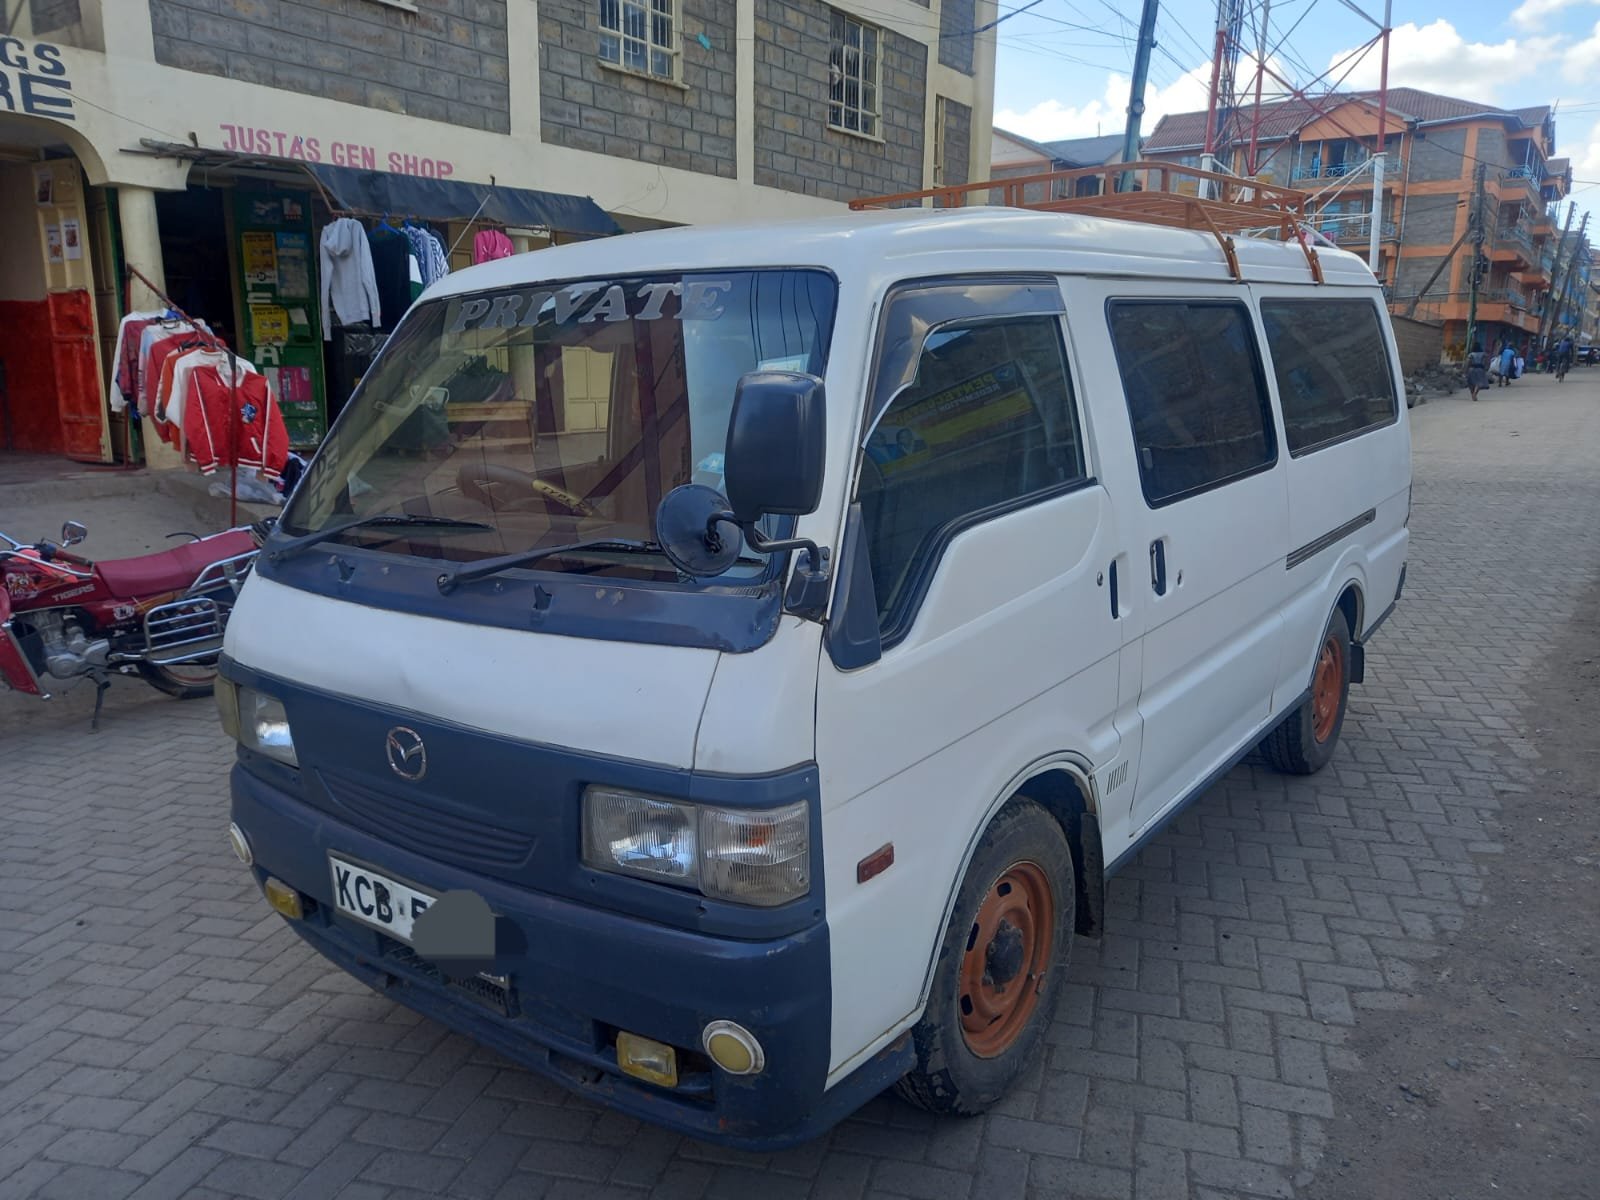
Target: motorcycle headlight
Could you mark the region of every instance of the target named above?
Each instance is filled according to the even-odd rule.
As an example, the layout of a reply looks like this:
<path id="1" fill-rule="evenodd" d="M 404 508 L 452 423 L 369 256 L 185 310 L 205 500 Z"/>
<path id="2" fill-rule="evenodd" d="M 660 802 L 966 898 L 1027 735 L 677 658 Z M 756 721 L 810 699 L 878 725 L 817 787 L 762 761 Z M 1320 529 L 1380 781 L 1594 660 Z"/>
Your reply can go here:
<path id="1" fill-rule="evenodd" d="M 638 877 L 699 891 L 706 896 L 759 906 L 780 905 L 808 893 L 810 884 L 809 808 L 804 800 L 772 810 L 737 809 L 685 803 L 609 788 L 589 787 L 583 796 L 583 862 L 595 869 Z"/>
<path id="2" fill-rule="evenodd" d="M 276 698 L 250 688 L 238 687 L 237 692 L 237 736 L 241 745 L 290 766 L 298 765 L 292 734 L 283 703 Z"/>

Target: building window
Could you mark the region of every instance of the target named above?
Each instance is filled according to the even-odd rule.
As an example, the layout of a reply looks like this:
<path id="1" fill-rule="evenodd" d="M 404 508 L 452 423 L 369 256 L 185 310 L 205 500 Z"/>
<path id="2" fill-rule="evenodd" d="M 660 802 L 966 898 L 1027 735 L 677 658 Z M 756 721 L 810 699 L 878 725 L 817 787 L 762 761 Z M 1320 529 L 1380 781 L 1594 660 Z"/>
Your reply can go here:
<path id="1" fill-rule="evenodd" d="M 832 11 L 829 110 L 829 125 L 834 128 L 875 138 L 880 137 L 880 109 L 881 31 L 872 25 L 866 24 L 837 11 Z"/>
<path id="2" fill-rule="evenodd" d="M 601 60 L 629 70 L 665 79 L 674 79 L 676 75 L 677 41 L 676 0 L 599 0 L 599 18 L 600 22 L 599 55 Z"/>

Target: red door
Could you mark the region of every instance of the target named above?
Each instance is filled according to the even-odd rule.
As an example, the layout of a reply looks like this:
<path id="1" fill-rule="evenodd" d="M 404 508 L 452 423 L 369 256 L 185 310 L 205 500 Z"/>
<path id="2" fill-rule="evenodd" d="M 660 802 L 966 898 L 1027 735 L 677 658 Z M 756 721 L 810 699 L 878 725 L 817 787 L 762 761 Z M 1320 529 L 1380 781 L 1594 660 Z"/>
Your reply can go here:
<path id="1" fill-rule="evenodd" d="M 106 410 L 96 346 L 91 294 L 85 289 L 51 293 L 48 298 L 51 351 L 61 434 L 61 454 L 82 461 L 103 462 L 106 434 Z"/>

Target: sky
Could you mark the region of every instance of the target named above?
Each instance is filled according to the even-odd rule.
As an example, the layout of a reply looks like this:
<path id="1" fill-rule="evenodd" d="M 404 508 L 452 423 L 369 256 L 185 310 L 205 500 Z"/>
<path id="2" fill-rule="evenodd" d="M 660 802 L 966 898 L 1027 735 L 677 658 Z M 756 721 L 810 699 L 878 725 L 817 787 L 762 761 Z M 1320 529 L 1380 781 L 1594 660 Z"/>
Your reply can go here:
<path id="1" fill-rule="evenodd" d="M 1556 104 L 1556 153 L 1573 159 L 1575 202 L 1600 214 L 1600 0 L 1522 0 L 1517 7 L 1478 0 L 1393 0 L 1389 86 L 1410 86 L 1506 108 Z M 994 124 L 1040 141 L 1121 132 L 1124 127 L 1141 0 L 1043 0 L 1022 12 L 1028 0 L 1000 0 Z M 1381 0 L 1349 0 L 1376 19 L 1369 22 L 1341 0 L 1272 0 L 1269 19 L 1269 46 L 1289 34 L 1271 60 L 1300 86 L 1338 62 L 1335 77 L 1353 65 L 1345 86 L 1375 88 L 1380 71 L 1377 49 L 1353 61 L 1347 56 L 1374 36 L 1382 16 Z M 1142 131 L 1148 134 L 1164 113 L 1205 109 L 1217 8 L 1204 0 L 1162 0 Z"/>

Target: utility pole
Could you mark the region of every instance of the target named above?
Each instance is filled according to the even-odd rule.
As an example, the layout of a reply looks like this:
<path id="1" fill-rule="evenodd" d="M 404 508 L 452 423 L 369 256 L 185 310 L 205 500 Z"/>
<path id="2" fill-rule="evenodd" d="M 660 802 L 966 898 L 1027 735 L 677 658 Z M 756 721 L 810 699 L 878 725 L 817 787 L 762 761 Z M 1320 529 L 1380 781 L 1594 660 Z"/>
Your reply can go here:
<path id="1" fill-rule="evenodd" d="M 1552 337 L 1556 331 L 1560 309 L 1567 301 L 1570 282 L 1578 256 L 1585 249 L 1585 235 L 1589 214 L 1586 212 L 1581 223 L 1576 244 L 1572 253 L 1568 258 L 1565 270 L 1562 272 L 1560 286 L 1551 294 L 1555 297 L 1553 305 L 1547 306 L 1548 310 L 1545 315 L 1550 318 Z M 1541 334 L 1545 322 L 1541 319 Z"/>
<path id="2" fill-rule="evenodd" d="M 1473 253 L 1469 274 L 1469 311 L 1466 335 L 1466 349 L 1469 354 L 1475 344 L 1480 267 L 1483 257 L 1482 251 L 1485 238 L 1482 219 L 1485 191 L 1486 163 L 1478 163 L 1474 173 L 1474 193 L 1472 207 L 1469 214 L 1469 224 Z"/>
<path id="3" fill-rule="evenodd" d="M 1409 317 L 1414 315 L 1419 305 L 1433 284 L 1451 265 L 1455 256 L 1471 235 L 1473 230 L 1473 223 L 1469 217 L 1468 226 L 1456 241 L 1415 295 L 1411 297 L 1404 315 Z M 1398 277 L 1396 272 L 1396 283 L 1398 283 Z"/>
<path id="4" fill-rule="evenodd" d="M 1383 195 L 1384 188 L 1387 105 L 1387 81 L 1389 45 L 1388 32 L 1391 26 L 1392 0 L 1385 0 L 1384 7 L 1380 97 L 1380 112 L 1373 165 L 1373 193 L 1371 207 L 1369 239 L 1369 267 L 1375 276 L 1379 275 L 1380 257 L 1380 239 L 1384 208 Z"/>
<path id="5" fill-rule="evenodd" d="M 1570 229 L 1576 204 L 1569 204 L 1567 216 L 1552 262 L 1552 270 L 1558 277 L 1561 272 L 1561 257 Z M 1547 295 L 1546 311 L 1541 314 L 1538 331 L 1538 344 L 1541 348 L 1545 345 L 1547 334 L 1547 327 L 1551 319 L 1553 310 L 1552 306 L 1558 293 L 1553 279 L 1551 288 Z"/>
<path id="6" fill-rule="evenodd" d="M 1144 0 L 1131 82 L 1122 156 L 1123 163 L 1136 161 L 1139 157 L 1140 128 L 1145 106 L 1144 99 L 1151 57 L 1155 43 L 1154 39 L 1159 0 Z M 1131 191 L 1133 186 L 1132 171 L 1125 171 L 1119 174 L 1116 191 L 1121 192 Z"/>

